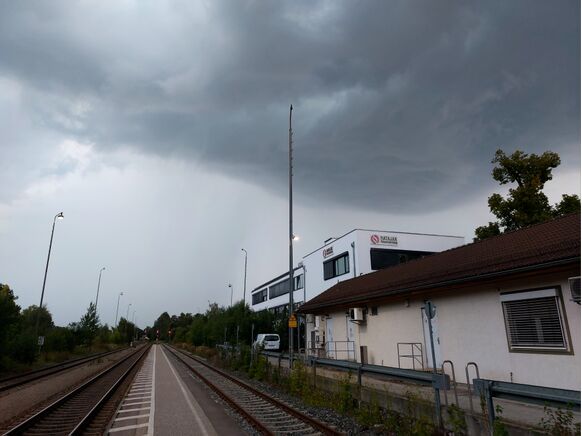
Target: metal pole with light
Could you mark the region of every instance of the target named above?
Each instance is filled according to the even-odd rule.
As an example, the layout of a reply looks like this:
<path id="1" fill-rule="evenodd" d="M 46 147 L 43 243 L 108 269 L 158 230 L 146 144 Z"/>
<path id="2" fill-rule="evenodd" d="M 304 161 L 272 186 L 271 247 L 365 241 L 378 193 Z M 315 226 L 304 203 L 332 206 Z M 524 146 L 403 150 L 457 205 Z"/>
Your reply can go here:
<path id="1" fill-rule="evenodd" d="M 292 114 L 293 106 L 290 104 L 289 119 L 289 134 L 288 138 L 289 152 L 289 318 L 293 317 L 293 293 L 294 289 L 293 264 L 293 241 L 294 237 L 293 232 L 293 223 L 292 178 L 293 171 L 292 154 Z M 290 325 L 288 330 L 289 344 L 289 361 L 290 369 L 293 365 L 293 330 Z"/>
<path id="2" fill-rule="evenodd" d="M 117 322 L 118 318 L 118 314 L 120 298 L 123 294 L 123 292 L 120 292 L 118 296 L 118 297 L 116 312 L 115 324 L 116 328 L 118 324 Z"/>
<path id="3" fill-rule="evenodd" d="M 233 299 L 233 288 L 232 284 L 229 283 L 228 286 L 231 290 L 231 296 L 230 307 L 232 307 Z"/>
<path id="4" fill-rule="evenodd" d="M 246 294 L 247 274 L 247 259 L 248 255 L 247 251 L 243 248 L 242 247 L 241 251 L 244 251 L 245 255 L 244 274 L 244 279 L 243 298 L 243 303 L 246 304 Z"/>
<path id="5" fill-rule="evenodd" d="M 42 309 L 43 302 L 45 289 L 48 270 L 53 239 L 54 234 L 55 224 L 57 219 L 62 220 L 64 217 L 63 212 L 59 212 L 54 218 L 52 228 L 47 259 L 42 288 L 40 303 L 37 313 L 36 325 L 35 330 L 35 335 L 38 339 L 39 351 L 42 346 L 42 341 L 38 335 L 40 318 L 40 313 Z"/>
<path id="6" fill-rule="evenodd" d="M 128 321 L 129 312 L 130 308 L 132 305 L 132 303 L 129 303 L 127 308 L 126 317 L 126 321 Z"/>
<path id="7" fill-rule="evenodd" d="M 100 269 L 98 281 L 97 291 L 95 305 L 95 312 L 97 315 L 97 309 L 98 301 L 100 286 L 102 272 L 107 268 L 104 267 Z"/>

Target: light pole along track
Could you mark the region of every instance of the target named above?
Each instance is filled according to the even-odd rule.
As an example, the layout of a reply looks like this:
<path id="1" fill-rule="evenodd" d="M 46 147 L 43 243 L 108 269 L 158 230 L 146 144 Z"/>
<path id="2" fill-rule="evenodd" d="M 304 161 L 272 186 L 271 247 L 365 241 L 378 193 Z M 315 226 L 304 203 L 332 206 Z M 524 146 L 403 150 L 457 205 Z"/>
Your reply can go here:
<path id="1" fill-rule="evenodd" d="M 299 434 L 303 433 L 288 429 L 293 426 L 309 426 L 311 433 L 318 432 L 327 435 L 339 435 L 340 433 L 334 429 L 315 419 L 310 417 L 274 398 L 258 390 L 244 382 L 220 370 L 193 356 L 173 347 L 166 347 L 173 355 L 183 363 L 200 379 L 206 384 L 259 432 L 266 435 L 293 433 Z M 229 395 L 221 384 L 216 377 L 226 379 L 244 391 Z M 283 429 L 273 426 L 273 414 L 285 415 L 279 422 L 285 421 Z M 264 402 L 275 411 L 268 412 L 270 417 L 259 416 L 266 413 Z M 214 375 L 203 374 L 204 368 L 210 370 Z M 264 404 L 257 407 L 258 402 Z M 196 368 L 197 364 L 203 367 Z"/>
<path id="2" fill-rule="evenodd" d="M 150 347 L 146 345 L 95 376 L 40 411 L 6 432 L 5 435 L 39 434 L 81 434 L 106 404 L 116 390 L 127 378 L 143 359 Z"/>

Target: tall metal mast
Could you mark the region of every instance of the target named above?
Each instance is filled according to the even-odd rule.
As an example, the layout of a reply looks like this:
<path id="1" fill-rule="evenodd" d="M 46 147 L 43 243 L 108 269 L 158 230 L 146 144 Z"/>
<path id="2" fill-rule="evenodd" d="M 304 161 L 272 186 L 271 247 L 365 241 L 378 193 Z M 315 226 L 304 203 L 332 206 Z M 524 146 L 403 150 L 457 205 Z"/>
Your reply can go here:
<path id="1" fill-rule="evenodd" d="M 293 296 L 294 288 L 293 265 L 293 241 L 294 237 L 293 232 L 293 216 L 292 177 L 293 173 L 292 169 L 293 167 L 292 158 L 293 160 L 292 151 L 292 113 L 293 107 L 291 104 L 289 114 L 289 317 L 293 316 Z M 289 363 L 291 368 L 293 365 L 293 328 L 289 327 Z"/>

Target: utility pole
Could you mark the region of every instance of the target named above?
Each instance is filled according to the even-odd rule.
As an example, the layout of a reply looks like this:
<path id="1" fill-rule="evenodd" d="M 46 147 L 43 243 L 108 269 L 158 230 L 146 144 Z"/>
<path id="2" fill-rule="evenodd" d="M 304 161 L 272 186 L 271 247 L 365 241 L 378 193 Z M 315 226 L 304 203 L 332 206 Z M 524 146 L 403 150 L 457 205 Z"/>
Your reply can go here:
<path id="1" fill-rule="evenodd" d="M 289 318 L 293 317 L 293 306 L 294 308 L 293 299 L 294 286 L 293 267 L 293 224 L 292 177 L 293 173 L 292 152 L 292 114 L 293 106 L 290 104 L 289 117 L 289 135 L 288 139 L 289 145 Z M 289 363 L 291 369 L 293 365 L 293 328 L 289 326 Z"/>
<path id="2" fill-rule="evenodd" d="M 97 291 L 95 305 L 95 312 L 97 316 L 97 309 L 98 301 L 100 286 L 102 272 L 107 268 L 104 267 L 100 269 L 98 281 Z"/>
<path id="3" fill-rule="evenodd" d="M 246 294 L 247 274 L 247 260 L 248 254 L 246 249 L 242 248 L 241 251 L 244 251 L 245 255 L 244 274 L 243 301 L 244 304 L 246 304 Z"/>

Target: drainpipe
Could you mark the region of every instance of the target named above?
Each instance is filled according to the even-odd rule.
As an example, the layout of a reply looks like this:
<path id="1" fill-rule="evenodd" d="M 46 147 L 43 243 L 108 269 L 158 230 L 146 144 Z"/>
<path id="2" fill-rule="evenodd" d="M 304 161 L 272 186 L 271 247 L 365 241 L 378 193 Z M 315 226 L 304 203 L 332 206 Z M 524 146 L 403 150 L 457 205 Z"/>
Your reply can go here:
<path id="1" fill-rule="evenodd" d="M 353 276 L 355 279 L 356 275 L 356 261 L 355 246 L 355 242 L 354 240 L 351 244 L 353 257 Z"/>

